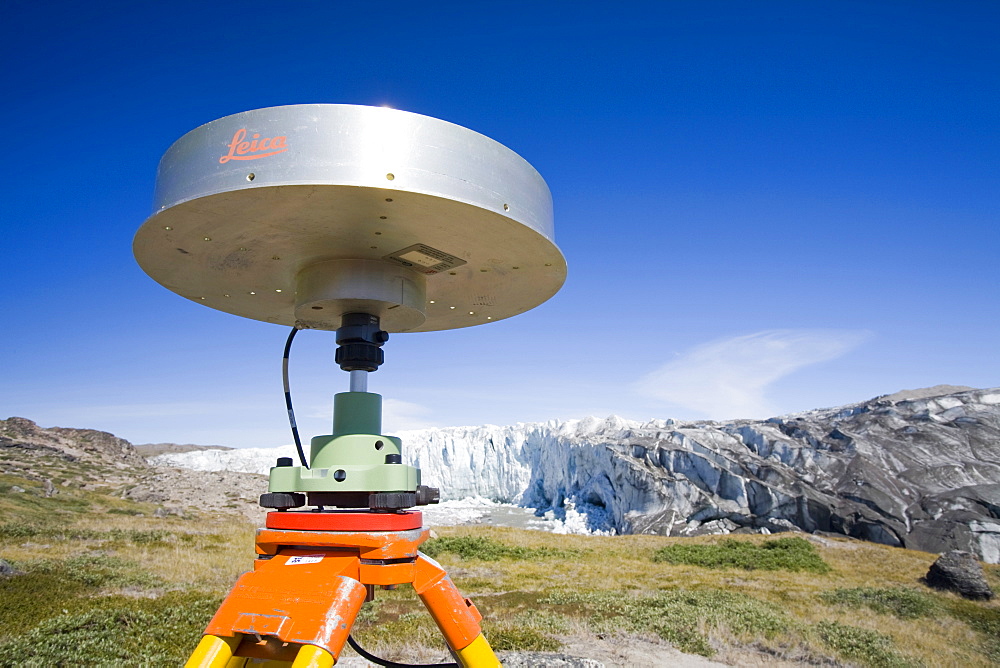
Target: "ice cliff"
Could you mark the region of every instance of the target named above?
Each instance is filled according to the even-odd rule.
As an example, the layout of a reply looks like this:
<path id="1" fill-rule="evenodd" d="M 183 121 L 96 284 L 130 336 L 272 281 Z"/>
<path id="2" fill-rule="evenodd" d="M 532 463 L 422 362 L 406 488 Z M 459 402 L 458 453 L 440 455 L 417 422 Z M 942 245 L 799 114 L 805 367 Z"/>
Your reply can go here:
<path id="1" fill-rule="evenodd" d="M 933 552 L 967 549 L 991 564 L 1000 562 L 1000 389 L 955 391 L 933 389 L 885 396 L 839 408 L 817 410 L 760 421 L 692 422 L 661 420 L 639 423 L 615 417 L 500 426 L 460 427 L 402 432 L 405 459 L 422 470 L 424 483 L 441 487 L 443 498 L 485 497 L 556 513 L 584 513 L 590 530 L 673 535 L 792 529 L 838 533 L 872 541 Z M 234 470 L 266 473 L 278 456 L 293 456 L 291 446 L 268 449 L 211 450 L 162 455 L 153 462 L 202 470 Z"/>

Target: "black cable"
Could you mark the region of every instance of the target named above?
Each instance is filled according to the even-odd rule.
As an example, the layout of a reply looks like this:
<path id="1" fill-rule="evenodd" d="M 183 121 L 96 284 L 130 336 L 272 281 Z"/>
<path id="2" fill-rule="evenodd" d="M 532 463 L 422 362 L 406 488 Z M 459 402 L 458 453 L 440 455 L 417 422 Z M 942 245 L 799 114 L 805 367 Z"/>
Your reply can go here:
<path id="1" fill-rule="evenodd" d="M 420 664 L 411 664 L 399 663 L 379 658 L 366 651 L 349 635 L 347 641 L 352 649 L 365 659 L 372 662 L 387 668 L 460 668 L 458 663 Z"/>
<path id="2" fill-rule="evenodd" d="M 308 469 L 309 467 L 304 454 L 294 415 L 290 390 L 288 369 L 289 357 L 292 342 L 298 330 L 297 326 L 293 327 L 286 341 L 283 354 L 282 365 L 282 374 L 284 394 L 287 412 L 294 441 L 300 461 L 303 467 Z"/>

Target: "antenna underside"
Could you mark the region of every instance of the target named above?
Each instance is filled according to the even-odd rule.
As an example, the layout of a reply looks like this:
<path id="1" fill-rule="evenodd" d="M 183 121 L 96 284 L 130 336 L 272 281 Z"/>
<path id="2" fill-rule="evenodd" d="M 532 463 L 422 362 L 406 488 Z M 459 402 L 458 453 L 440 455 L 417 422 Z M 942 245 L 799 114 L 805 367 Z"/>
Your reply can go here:
<path id="1" fill-rule="evenodd" d="M 176 142 L 161 161 L 153 214 L 137 232 L 133 245 L 137 260 L 146 273 L 172 291 L 204 305 L 241 316 L 281 324 L 336 330 L 344 313 L 361 312 L 379 316 L 386 331 L 430 331 L 464 327 L 507 318 L 530 309 L 551 297 L 565 281 L 566 262 L 553 240 L 551 198 L 542 177 L 518 155 L 489 138 L 448 122 L 391 109 L 340 105 L 300 105 L 257 110 L 219 119 L 194 130 Z"/>

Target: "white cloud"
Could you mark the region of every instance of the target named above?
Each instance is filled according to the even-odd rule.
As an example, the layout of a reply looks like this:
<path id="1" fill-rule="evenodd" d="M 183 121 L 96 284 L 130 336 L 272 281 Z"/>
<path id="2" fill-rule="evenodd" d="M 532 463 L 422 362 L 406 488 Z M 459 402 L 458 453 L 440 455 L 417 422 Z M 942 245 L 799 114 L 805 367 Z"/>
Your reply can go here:
<path id="1" fill-rule="evenodd" d="M 422 405 L 411 402 L 384 397 L 382 410 L 383 418 L 383 433 L 390 434 L 400 431 L 420 429 L 439 426 L 427 419 L 430 409 Z"/>
<path id="2" fill-rule="evenodd" d="M 650 397 L 693 410 L 715 419 L 768 417 L 774 413 L 765 396 L 768 386 L 803 367 L 837 358 L 854 349 L 870 336 L 870 332 L 850 330 L 805 330 L 783 329 L 766 331 L 709 342 L 696 347 L 676 359 L 649 373 L 637 382 L 637 389 Z"/>
<path id="3" fill-rule="evenodd" d="M 437 423 L 432 423 L 427 417 L 431 412 L 429 408 L 420 404 L 396 399 L 383 397 L 382 402 L 382 434 L 392 434 L 399 431 L 428 428 L 438 426 Z M 318 404 L 308 408 L 304 413 L 306 418 L 314 420 L 322 419 L 328 422 L 332 419 L 332 407 L 328 405 L 322 406 Z M 296 416 L 300 412 L 296 410 Z"/>

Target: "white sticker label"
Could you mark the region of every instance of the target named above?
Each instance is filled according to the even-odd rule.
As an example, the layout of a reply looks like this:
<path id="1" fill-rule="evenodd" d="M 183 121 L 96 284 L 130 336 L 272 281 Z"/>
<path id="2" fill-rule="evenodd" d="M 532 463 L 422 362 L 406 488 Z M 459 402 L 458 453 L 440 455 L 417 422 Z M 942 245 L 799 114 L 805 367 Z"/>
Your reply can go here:
<path id="1" fill-rule="evenodd" d="M 294 565 L 316 563 L 320 562 L 325 557 L 321 553 L 316 555 L 309 555 L 295 556 L 291 557 L 286 561 L 285 565 Z"/>

